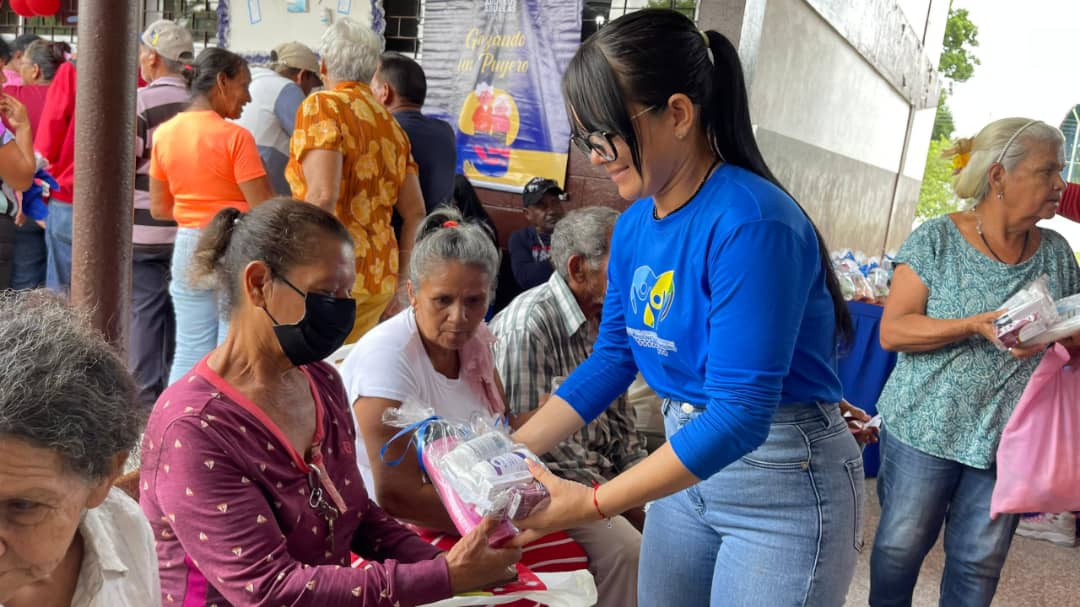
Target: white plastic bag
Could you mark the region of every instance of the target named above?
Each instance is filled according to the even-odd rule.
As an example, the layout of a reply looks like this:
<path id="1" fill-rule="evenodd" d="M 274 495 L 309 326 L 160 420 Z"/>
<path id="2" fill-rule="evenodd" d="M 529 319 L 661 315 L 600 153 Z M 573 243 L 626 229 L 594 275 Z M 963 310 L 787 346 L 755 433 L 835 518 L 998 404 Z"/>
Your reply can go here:
<path id="1" fill-rule="evenodd" d="M 1004 349 L 1018 346 L 1033 339 L 1050 329 L 1059 319 L 1055 304 L 1049 292 L 1047 275 L 1043 275 L 1009 298 L 998 310 L 1005 312 L 994 323 L 997 337 Z"/>

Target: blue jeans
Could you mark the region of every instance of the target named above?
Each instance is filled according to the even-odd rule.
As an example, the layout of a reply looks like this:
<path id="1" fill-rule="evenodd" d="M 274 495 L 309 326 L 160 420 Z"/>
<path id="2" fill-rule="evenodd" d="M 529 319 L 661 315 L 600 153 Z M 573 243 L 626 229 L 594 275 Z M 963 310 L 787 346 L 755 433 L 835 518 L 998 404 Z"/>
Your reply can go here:
<path id="1" fill-rule="evenodd" d="M 1001 515 L 995 520 L 990 520 L 989 509 L 996 476 L 995 469 L 983 470 L 923 453 L 883 431 L 880 436 L 881 466 L 877 484 L 882 513 L 871 556 L 871 579 L 870 604 L 874 606 L 909 606 L 923 560 L 936 542 L 943 524 L 946 561 L 940 588 L 940 605 L 951 607 L 990 606 L 1019 519 L 1019 515 Z"/>
<path id="2" fill-rule="evenodd" d="M 6 290 L 11 288 L 11 280 L 13 267 L 14 249 L 16 228 L 13 217 L 6 214 L 0 214 L 0 290 Z"/>
<path id="3" fill-rule="evenodd" d="M 836 405 L 806 404 L 778 408 L 768 437 L 761 447 L 693 487 L 653 502 L 648 508 L 639 568 L 638 604 L 642 607 L 757 606 L 767 607 L 834 606 L 843 605 L 862 544 L 864 477 L 861 453 Z M 666 432 L 669 438 L 703 411 L 690 405 L 665 400 L 663 406 Z"/>
<path id="4" fill-rule="evenodd" d="M 16 228 L 11 288 L 18 290 L 27 290 L 45 287 L 48 259 L 48 252 L 45 236 L 45 230 L 32 220 L 28 219 L 25 225 Z"/>
<path id="5" fill-rule="evenodd" d="M 46 220 L 45 239 L 48 255 L 46 274 L 46 287 L 53 291 L 65 293 L 70 291 L 72 266 L 72 228 L 73 206 L 62 202 L 54 201 L 49 204 L 48 216 Z"/>
<path id="6" fill-rule="evenodd" d="M 172 259 L 169 290 L 175 315 L 175 352 L 168 382 L 170 385 L 180 379 L 225 338 L 228 328 L 227 322 L 220 317 L 219 299 L 216 291 L 192 284 L 189 275 L 189 268 L 202 230 L 190 228 L 179 228 Z"/>

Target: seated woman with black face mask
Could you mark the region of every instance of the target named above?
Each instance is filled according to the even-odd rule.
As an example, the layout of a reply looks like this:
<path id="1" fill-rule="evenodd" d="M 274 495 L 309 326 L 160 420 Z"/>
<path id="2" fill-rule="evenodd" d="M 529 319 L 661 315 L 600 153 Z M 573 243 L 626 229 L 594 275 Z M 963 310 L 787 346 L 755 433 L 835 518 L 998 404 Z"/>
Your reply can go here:
<path id="1" fill-rule="evenodd" d="M 315 206 L 287 199 L 274 199 L 245 214 L 233 208 L 221 210 L 203 232 L 193 260 L 193 280 L 214 283 L 231 324 L 225 341 L 162 394 L 151 416 L 142 445 L 141 504 L 155 531 L 163 604 L 238 606 L 319 605 L 417 605 L 494 583 L 519 559 L 520 550 L 489 548 L 486 537 L 490 521 L 444 555 L 388 516 L 368 498 L 354 456 L 355 433 L 344 388 L 336 371 L 322 360 L 341 346 L 352 327 L 356 309 L 350 296 L 356 277 L 352 238 L 335 217 Z M 350 568 L 350 551 L 370 560 L 363 568 Z"/>

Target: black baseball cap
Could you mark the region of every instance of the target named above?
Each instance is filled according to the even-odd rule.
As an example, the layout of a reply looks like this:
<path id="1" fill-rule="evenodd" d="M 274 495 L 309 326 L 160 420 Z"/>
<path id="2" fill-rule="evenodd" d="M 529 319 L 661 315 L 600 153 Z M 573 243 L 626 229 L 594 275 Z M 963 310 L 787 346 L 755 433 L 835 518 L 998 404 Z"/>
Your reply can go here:
<path id="1" fill-rule="evenodd" d="M 534 177 L 525 185 L 523 193 L 523 207 L 529 207 L 542 201 L 545 194 L 552 193 L 559 197 L 561 200 L 565 200 L 566 194 L 556 181 L 550 179 L 539 177 Z"/>

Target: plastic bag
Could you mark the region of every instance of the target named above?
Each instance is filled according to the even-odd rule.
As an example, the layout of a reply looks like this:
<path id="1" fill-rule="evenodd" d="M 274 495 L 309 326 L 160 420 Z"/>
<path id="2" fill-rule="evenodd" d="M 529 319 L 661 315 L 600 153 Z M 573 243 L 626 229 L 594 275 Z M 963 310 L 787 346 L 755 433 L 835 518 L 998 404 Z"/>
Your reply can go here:
<path id="1" fill-rule="evenodd" d="M 1080 295 L 1075 295 L 1056 301 L 1055 306 L 1058 316 L 1058 322 L 1053 325 L 1046 331 L 1024 342 L 1024 346 L 1048 344 L 1065 338 L 1080 332 Z"/>
<path id="2" fill-rule="evenodd" d="M 489 537 L 491 545 L 498 545 L 520 532 L 510 520 L 524 518 L 549 504 L 549 495 L 545 487 L 533 478 L 525 460 L 530 460 L 544 466 L 524 445 L 515 444 L 500 421 L 476 413 L 469 422 L 447 420 L 433 415 L 433 410 L 407 401 L 401 407 L 389 409 L 383 414 L 383 422 L 389 426 L 404 428 L 381 449 L 383 456 L 391 442 L 412 432 L 421 468 L 431 481 L 459 533 L 464 536 L 478 526 L 484 517 L 500 517 L 501 523 Z M 392 466 L 399 462 L 386 462 Z"/>
<path id="3" fill-rule="evenodd" d="M 1008 299 L 998 310 L 1006 312 L 994 322 L 997 337 L 1004 348 L 1016 347 L 1049 330 L 1059 319 L 1056 307 L 1048 289 L 1048 278 L 1044 274 Z"/>
<path id="4" fill-rule="evenodd" d="M 888 271 L 880 267 L 873 267 L 869 272 L 867 278 L 873 291 L 874 297 L 879 300 L 886 298 L 889 294 L 890 288 L 890 276 Z"/>
<path id="5" fill-rule="evenodd" d="M 857 269 L 847 272 L 855 287 L 854 299 L 857 301 L 867 301 L 871 302 L 875 301 L 875 297 L 874 290 L 867 278 Z"/>
<path id="6" fill-rule="evenodd" d="M 838 272 L 837 277 L 842 295 L 846 302 L 855 299 L 856 293 L 856 287 L 849 273 L 842 272 Z"/>
<path id="7" fill-rule="evenodd" d="M 1001 513 L 1062 512 L 1080 510 L 1080 439 L 1080 366 L 1071 365 L 1071 355 L 1064 346 L 1057 344 L 1047 352 L 1033 374 L 1005 428 L 997 452 L 997 478 L 991 501 L 991 518 Z"/>
<path id="8" fill-rule="evenodd" d="M 425 605 L 424 607 L 469 607 L 506 604 L 524 600 L 531 600 L 549 607 L 591 607 L 597 602 L 597 590 L 591 574 L 585 569 L 568 572 L 556 573 L 533 573 L 540 585 L 532 584 L 533 579 L 525 583 L 533 586 L 527 590 L 507 592 L 502 588 L 496 588 L 492 591 L 479 592 L 460 595 Z"/>

